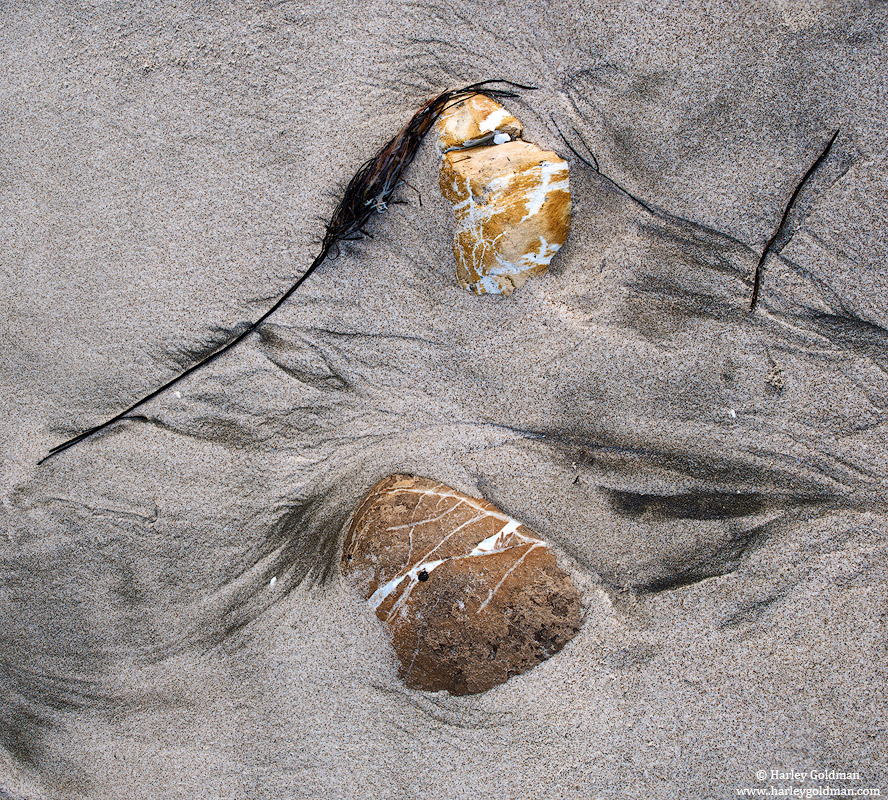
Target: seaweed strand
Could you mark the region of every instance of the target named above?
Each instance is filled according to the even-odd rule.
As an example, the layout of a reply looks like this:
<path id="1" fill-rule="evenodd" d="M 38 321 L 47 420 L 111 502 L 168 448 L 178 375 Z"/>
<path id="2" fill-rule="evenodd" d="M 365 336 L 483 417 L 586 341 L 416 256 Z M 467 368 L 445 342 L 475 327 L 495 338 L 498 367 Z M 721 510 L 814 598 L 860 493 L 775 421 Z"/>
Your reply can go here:
<path id="1" fill-rule="evenodd" d="M 775 243 L 785 228 L 790 214 L 802 189 L 810 179 L 817 169 L 827 157 L 841 129 L 837 128 L 822 152 L 812 164 L 796 186 L 786 206 L 780 222 L 765 247 L 756 266 L 754 275 L 752 296 L 750 306 L 750 312 L 755 310 L 759 296 L 764 263 L 771 252 L 778 252 L 775 247 Z"/>
<path id="2" fill-rule="evenodd" d="M 197 362 L 109 419 L 80 433 L 51 449 L 37 464 L 41 463 L 128 417 L 132 412 L 196 371 L 228 352 L 255 330 L 282 306 L 331 253 L 338 252 L 340 242 L 358 240 L 370 235 L 364 229 L 374 215 L 385 211 L 398 187 L 404 182 L 402 175 L 414 159 L 427 132 L 438 118 L 449 106 L 478 94 L 499 98 L 517 98 L 517 93 L 506 88 L 494 88 L 498 85 L 527 91 L 537 88 L 503 80 L 488 80 L 471 84 L 460 89 L 446 91 L 431 99 L 420 108 L 406 125 L 371 158 L 361 165 L 349 182 L 326 227 L 319 253 L 306 270 L 267 311 L 231 339 Z"/>

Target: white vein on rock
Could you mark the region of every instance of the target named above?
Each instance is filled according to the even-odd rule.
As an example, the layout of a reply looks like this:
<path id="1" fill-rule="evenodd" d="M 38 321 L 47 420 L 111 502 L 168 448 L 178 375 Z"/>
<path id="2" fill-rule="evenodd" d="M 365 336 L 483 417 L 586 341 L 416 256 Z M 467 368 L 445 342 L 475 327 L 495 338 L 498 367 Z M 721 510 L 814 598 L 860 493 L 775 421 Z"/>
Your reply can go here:
<path id="1" fill-rule="evenodd" d="M 386 615 L 387 622 L 405 605 L 416 585 L 420 582 L 419 575 L 425 573 L 427 578 L 438 566 L 447 562 L 487 556 L 507 551 L 516 547 L 531 545 L 528 549 L 506 573 L 478 609 L 478 614 L 486 607 L 506 579 L 534 548 L 546 544 L 540 540 L 517 533 L 521 523 L 509 516 L 482 506 L 470 498 L 451 492 L 424 490 L 399 489 L 395 492 L 439 496 L 439 501 L 452 498 L 458 502 L 439 515 L 397 526 L 392 526 L 388 530 L 410 529 L 411 543 L 405 568 L 408 564 L 413 551 L 412 534 L 416 526 L 442 519 L 456 508 L 464 504 L 473 507 L 479 512 L 452 530 L 415 565 L 406 569 L 378 588 L 368 600 L 375 613 L 385 600 L 403 586 L 402 592 Z M 500 530 L 476 544 L 469 552 L 441 559 L 428 560 L 442 545 L 458 532 L 484 518 L 486 515 L 505 522 Z"/>

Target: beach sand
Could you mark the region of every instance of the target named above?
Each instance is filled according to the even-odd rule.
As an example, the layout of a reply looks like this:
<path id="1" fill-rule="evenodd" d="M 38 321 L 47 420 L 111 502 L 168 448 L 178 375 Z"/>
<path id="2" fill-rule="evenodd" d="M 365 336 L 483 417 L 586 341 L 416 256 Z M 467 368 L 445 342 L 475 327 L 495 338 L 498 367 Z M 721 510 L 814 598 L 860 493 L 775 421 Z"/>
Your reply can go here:
<path id="1" fill-rule="evenodd" d="M 0 798 L 730 798 L 747 787 L 888 789 L 886 590 L 888 274 L 885 3 L 640 4 L 345 2 L 143 5 L 6 3 L 0 10 L 0 298 L 3 302 L 0 383 Z M 551 543 L 582 589 L 587 614 L 580 634 L 552 659 L 484 694 L 462 697 L 406 690 L 379 621 L 338 573 L 339 549 L 352 509 L 372 485 L 390 473 L 420 474 L 496 504 Z M 509 297 L 473 296 L 455 283 L 451 210 L 437 189 L 438 155 L 428 141 L 409 171 L 403 199 L 371 222 L 371 235 L 323 265 L 257 335 L 147 405 L 132 419 L 37 466 L 49 448 L 152 391 L 236 325 L 257 318 L 311 262 L 339 193 L 355 170 L 437 92 L 494 77 L 538 86 L 504 105 L 523 122 L 527 139 L 570 159 L 574 227 L 548 273 Z M 803 191 L 765 268 L 760 307 L 749 313 L 753 273 L 796 185 L 839 127 L 837 142 Z M 600 173 L 576 160 L 555 126 L 582 152 L 581 138 L 597 157 Z M 771 769 L 806 773 L 803 779 L 772 778 Z"/>

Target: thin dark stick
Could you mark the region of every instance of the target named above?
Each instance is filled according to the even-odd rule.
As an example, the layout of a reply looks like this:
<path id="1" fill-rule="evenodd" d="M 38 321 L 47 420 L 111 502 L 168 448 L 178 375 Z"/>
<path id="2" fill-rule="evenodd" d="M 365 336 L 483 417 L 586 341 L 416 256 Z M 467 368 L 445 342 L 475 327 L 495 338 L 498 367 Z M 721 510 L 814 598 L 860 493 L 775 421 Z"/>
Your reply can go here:
<path id="1" fill-rule="evenodd" d="M 81 433 L 50 450 L 48 454 L 38 461 L 38 465 L 125 417 L 130 413 L 203 366 L 219 357 L 231 349 L 257 328 L 283 304 L 327 257 L 330 248 L 325 246 L 315 260 L 306 271 L 275 303 L 271 308 L 239 334 L 216 350 L 125 409 L 106 421 Z"/>
<path id="2" fill-rule="evenodd" d="M 555 120 L 553 115 L 551 121 L 565 144 L 575 156 L 579 160 L 591 168 L 595 171 L 600 173 L 597 158 L 583 138 L 579 133 L 575 127 L 572 127 L 573 132 L 583 144 L 593 161 L 591 162 L 577 151 L 563 133 Z"/>
<path id="3" fill-rule="evenodd" d="M 577 151 L 563 133 L 553 117 L 552 122 L 565 144 L 578 159 L 603 177 L 621 192 L 643 208 L 649 213 L 653 215 L 657 213 L 653 208 L 600 170 L 597 158 L 585 140 L 575 127 L 572 127 L 572 131 L 583 145 L 591 157 L 593 161 L 591 162 Z"/>
<path id="4" fill-rule="evenodd" d="M 412 118 L 377 154 L 362 165 L 349 182 L 326 228 L 319 254 L 298 280 L 264 313 L 236 336 L 196 363 L 111 418 L 54 447 L 37 464 L 43 463 L 54 456 L 125 418 L 133 411 L 171 387 L 203 366 L 223 355 L 254 331 L 283 305 L 299 287 L 326 259 L 331 252 L 337 253 L 340 242 L 358 240 L 369 234 L 362 230 L 374 214 L 384 212 L 397 188 L 404 182 L 402 174 L 413 161 L 425 135 L 443 111 L 453 104 L 478 94 L 499 98 L 513 98 L 519 95 L 506 89 L 488 88 L 494 85 L 503 85 L 524 90 L 532 90 L 536 88 L 504 80 L 488 80 L 445 92 L 428 101 Z"/>
<path id="5" fill-rule="evenodd" d="M 753 290 L 750 307 L 750 312 L 754 311 L 759 297 L 764 264 L 769 254 L 773 251 L 775 243 L 785 227 L 789 216 L 802 189 L 828 155 L 841 129 L 837 128 L 824 149 L 818 157 L 811 165 L 796 187 L 789 200 L 783 214 L 781 221 L 764 249 L 755 269 Z"/>

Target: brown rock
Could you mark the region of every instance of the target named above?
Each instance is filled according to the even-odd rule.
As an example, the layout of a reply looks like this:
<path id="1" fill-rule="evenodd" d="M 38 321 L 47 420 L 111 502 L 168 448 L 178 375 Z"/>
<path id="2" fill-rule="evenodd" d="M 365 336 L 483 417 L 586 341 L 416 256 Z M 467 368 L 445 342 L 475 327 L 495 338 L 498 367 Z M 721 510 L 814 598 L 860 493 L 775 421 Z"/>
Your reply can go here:
<path id="1" fill-rule="evenodd" d="M 545 271 L 554 255 L 566 239 L 570 224 L 571 202 L 568 164 L 556 154 L 515 138 L 513 118 L 494 100 L 476 97 L 457 106 L 439 130 L 439 147 L 444 150 L 440 178 L 441 192 L 452 204 L 457 222 L 454 244 L 458 280 L 462 286 L 479 294 L 492 293 L 508 294 L 523 285 L 529 277 Z M 480 141 L 471 137 L 481 133 L 485 126 L 497 124 L 503 128 L 490 145 L 447 150 L 444 145 L 462 140 L 461 148 Z M 509 139 L 499 144 L 500 135 Z"/>
<path id="2" fill-rule="evenodd" d="M 560 650 L 579 630 L 582 614 L 579 593 L 571 578 L 559 567 L 545 542 L 491 504 L 425 478 L 394 474 L 374 486 L 356 510 L 344 547 L 341 564 L 343 575 L 356 585 L 388 629 L 400 663 L 400 674 L 410 688 L 434 691 L 445 689 L 458 695 L 482 692 L 528 669 Z"/>

